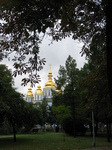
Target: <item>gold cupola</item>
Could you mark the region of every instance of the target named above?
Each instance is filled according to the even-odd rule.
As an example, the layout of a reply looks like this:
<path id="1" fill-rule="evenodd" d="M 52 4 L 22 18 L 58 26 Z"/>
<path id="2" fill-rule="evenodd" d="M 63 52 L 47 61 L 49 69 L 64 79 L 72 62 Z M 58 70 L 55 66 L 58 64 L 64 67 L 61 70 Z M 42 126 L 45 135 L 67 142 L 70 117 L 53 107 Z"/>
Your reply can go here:
<path id="1" fill-rule="evenodd" d="M 48 74 L 48 80 L 45 85 L 45 88 L 55 88 L 55 84 L 52 80 L 52 75 L 51 68 Z"/>
<path id="2" fill-rule="evenodd" d="M 40 95 L 44 93 L 43 92 L 40 85 L 39 84 L 36 90 L 35 93 L 36 94 L 38 95 L 39 93 Z"/>
<path id="3" fill-rule="evenodd" d="M 29 86 L 28 91 L 26 95 L 26 97 L 33 97 L 32 88 L 30 87 Z"/>

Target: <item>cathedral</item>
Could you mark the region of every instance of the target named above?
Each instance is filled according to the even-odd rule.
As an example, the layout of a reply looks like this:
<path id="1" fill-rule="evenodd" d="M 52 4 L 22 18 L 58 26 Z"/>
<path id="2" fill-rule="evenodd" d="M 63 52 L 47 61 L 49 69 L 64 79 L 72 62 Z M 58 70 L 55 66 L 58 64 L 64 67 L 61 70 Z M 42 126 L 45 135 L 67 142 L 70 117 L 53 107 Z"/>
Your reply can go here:
<path id="1" fill-rule="evenodd" d="M 48 80 L 45 84 L 45 86 L 42 91 L 40 84 L 39 86 L 38 84 L 38 86 L 34 94 L 33 95 L 32 89 L 30 86 L 26 95 L 26 100 L 27 102 L 31 102 L 37 106 L 39 106 L 39 104 L 41 104 L 43 99 L 45 98 L 46 99 L 49 106 L 52 106 L 52 91 L 56 91 L 56 87 L 54 82 L 52 80 L 52 75 L 51 68 L 48 74 Z"/>

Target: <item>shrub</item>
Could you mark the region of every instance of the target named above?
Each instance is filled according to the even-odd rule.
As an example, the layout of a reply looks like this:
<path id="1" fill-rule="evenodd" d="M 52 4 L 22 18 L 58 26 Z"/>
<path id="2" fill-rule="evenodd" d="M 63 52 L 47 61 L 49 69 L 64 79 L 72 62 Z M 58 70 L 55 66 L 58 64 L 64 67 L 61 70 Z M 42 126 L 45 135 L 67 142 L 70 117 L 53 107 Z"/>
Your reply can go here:
<path id="1" fill-rule="evenodd" d="M 63 128 L 65 130 L 65 134 L 66 133 L 73 136 L 74 134 L 73 120 L 69 118 L 70 119 L 67 119 L 64 121 Z M 83 121 L 79 120 L 76 120 L 75 123 L 75 134 L 78 135 L 85 135 L 87 129 L 84 127 L 84 125 Z"/>

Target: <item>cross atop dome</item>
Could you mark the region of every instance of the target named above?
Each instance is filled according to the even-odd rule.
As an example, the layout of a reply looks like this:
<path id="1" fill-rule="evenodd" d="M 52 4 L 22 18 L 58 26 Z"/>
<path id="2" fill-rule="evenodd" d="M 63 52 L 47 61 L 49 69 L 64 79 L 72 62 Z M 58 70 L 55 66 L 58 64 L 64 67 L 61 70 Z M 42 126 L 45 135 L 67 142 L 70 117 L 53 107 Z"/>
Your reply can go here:
<path id="1" fill-rule="evenodd" d="M 50 63 L 49 67 L 50 65 L 50 69 L 51 71 L 51 66 L 52 66 Z"/>

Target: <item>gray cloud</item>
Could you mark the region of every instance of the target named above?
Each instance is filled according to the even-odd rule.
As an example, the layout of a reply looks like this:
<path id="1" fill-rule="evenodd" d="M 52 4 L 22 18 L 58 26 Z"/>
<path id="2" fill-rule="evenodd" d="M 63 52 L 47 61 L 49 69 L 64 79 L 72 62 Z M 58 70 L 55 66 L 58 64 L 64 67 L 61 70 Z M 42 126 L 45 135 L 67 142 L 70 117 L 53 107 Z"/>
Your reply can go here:
<path id="1" fill-rule="evenodd" d="M 77 40 L 75 41 L 70 38 L 63 39 L 62 41 L 57 42 L 53 42 L 53 44 L 50 44 L 50 38 L 49 40 L 47 36 L 47 38 L 45 38 L 40 46 L 40 57 L 46 59 L 46 63 L 44 67 L 40 72 L 39 70 L 39 74 L 41 78 L 41 80 L 40 84 L 43 89 L 44 87 L 44 86 L 48 79 L 48 73 L 50 69 L 50 64 L 52 65 L 51 68 L 52 73 L 53 75 L 53 79 L 54 77 L 56 78 L 58 74 L 58 72 L 60 65 L 63 66 L 65 65 L 66 60 L 68 56 L 69 55 L 70 55 L 75 59 L 77 63 L 77 67 L 80 69 L 84 65 L 85 61 L 86 63 L 85 56 L 81 57 L 80 51 L 83 44 L 77 41 Z M 15 83 L 15 87 L 19 90 L 18 91 L 24 94 L 26 94 L 28 90 L 29 85 L 25 87 L 21 86 L 21 80 L 23 77 L 24 76 L 19 76 L 14 79 Z M 9 61 L 5 60 L 4 61 L 0 63 L 5 63 L 8 67 L 9 65 L 9 69 L 13 69 L 12 64 L 12 62 L 7 62 Z M 32 89 L 34 93 L 38 85 L 34 85 L 36 86 Z"/>

